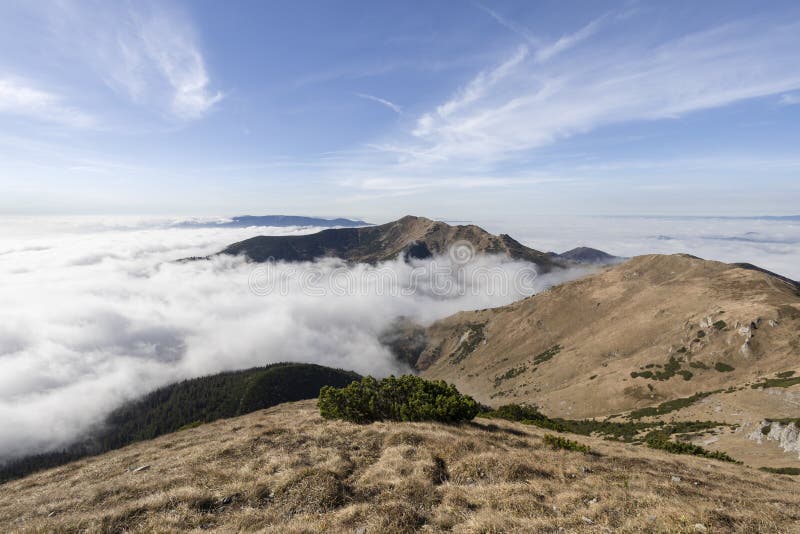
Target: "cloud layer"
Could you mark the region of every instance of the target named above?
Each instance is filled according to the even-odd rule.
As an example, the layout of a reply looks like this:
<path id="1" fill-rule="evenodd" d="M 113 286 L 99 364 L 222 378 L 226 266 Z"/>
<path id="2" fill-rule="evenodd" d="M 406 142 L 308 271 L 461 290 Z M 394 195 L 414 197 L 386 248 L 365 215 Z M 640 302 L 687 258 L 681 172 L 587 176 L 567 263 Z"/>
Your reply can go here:
<path id="1" fill-rule="evenodd" d="M 12 222 L 14 238 L 0 240 L 0 274 L 6 282 L 0 290 L 0 394 L 0 426 L 11 430 L 0 435 L 0 459 L 63 446 L 97 423 L 112 407 L 161 385 L 188 377 L 282 361 L 314 362 L 379 375 L 405 370 L 377 340 L 380 335 L 399 315 L 426 322 L 463 310 L 501 305 L 531 294 L 512 290 L 494 293 L 484 277 L 479 279 L 473 290 L 445 295 L 433 290 L 431 278 L 416 278 L 417 292 L 407 294 L 374 292 L 375 269 L 390 269 L 401 282 L 411 280 L 414 266 L 398 261 L 373 268 L 362 264 L 345 272 L 354 284 L 344 295 L 318 294 L 293 288 L 260 297 L 251 290 L 250 281 L 254 266 L 236 257 L 177 264 L 169 260 L 212 252 L 231 242 L 257 234 L 309 231 L 305 229 L 192 229 L 139 226 L 134 220 L 126 227 L 99 225 L 73 227 L 74 222 Z M 278 265 L 286 273 L 315 269 L 320 284 L 335 274 L 342 275 L 342 265 L 332 260 L 303 265 Z M 495 258 L 482 258 L 469 269 L 491 269 L 509 279 L 528 265 Z M 551 284 L 555 279 L 540 276 L 531 292 Z"/>

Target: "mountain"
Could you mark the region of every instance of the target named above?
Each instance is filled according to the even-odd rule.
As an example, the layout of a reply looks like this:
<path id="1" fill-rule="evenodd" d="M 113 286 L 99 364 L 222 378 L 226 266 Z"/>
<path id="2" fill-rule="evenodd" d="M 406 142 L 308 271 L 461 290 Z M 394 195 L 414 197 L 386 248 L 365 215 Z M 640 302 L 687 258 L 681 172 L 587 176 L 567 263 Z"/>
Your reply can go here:
<path id="1" fill-rule="evenodd" d="M 524 246 L 505 234 L 495 236 L 475 225 L 461 225 L 455 226 L 421 217 L 407 216 L 396 221 L 377 226 L 357 228 L 327 229 L 314 234 L 289 236 L 259 236 L 230 245 L 219 254 L 244 255 L 257 263 L 272 260 L 297 261 L 309 261 L 322 257 L 335 257 L 348 261 L 372 263 L 392 259 L 403 253 L 412 258 L 426 258 L 436 254 L 446 254 L 452 245 L 466 240 L 477 254 L 504 254 L 512 258 L 535 263 L 544 273 L 562 264 L 544 253 Z"/>
<path id="2" fill-rule="evenodd" d="M 188 227 L 215 227 L 213 228 L 268 226 L 276 227 L 299 226 L 330 227 L 352 227 L 367 226 L 370 224 L 360 220 L 354 220 L 342 218 L 330 219 L 311 217 L 279 215 L 271 215 L 257 216 L 246 215 L 234 217 L 228 220 L 212 221 L 187 221 L 179 223 L 175 226 Z"/>
<path id="3" fill-rule="evenodd" d="M 711 459 L 677 455 L 586 436 L 568 436 L 591 448 L 590 453 L 555 448 L 571 446 L 537 427 L 495 419 L 480 419 L 460 425 L 385 422 L 362 425 L 320 418 L 315 401 L 301 401 L 192 428 L 6 483 L 0 505 L 0 528 L 6 532 L 139 532 L 217 531 L 414 533 L 418 532 L 662 532 L 788 532 L 796 530 L 800 498 L 795 479 Z"/>
<path id="4" fill-rule="evenodd" d="M 711 419 L 739 425 L 748 432 L 762 428 L 762 421 L 796 418 L 800 392 L 800 294 L 796 285 L 762 271 L 681 255 L 649 255 L 635 258 L 504 307 L 456 314 L 414 332 L 415 361 L 423 376 L 451 381 L 462 391 L 487 404 L 529 403 L 538 405 L 548 416 L 573 418 L 604 417 L 620 414 L 634 417 L 667 402 L 667 417 L 682 419 Z M 758 450 L 740 441 L 729 445 L 747 459 Z M 797 463 L 798 453 L 775 457 Z M 796 445 L 786 442 L 788 452 Z"/>
<path id="5" fill-rule="evenodd" d="M 322 386 L 330 385 L 340 387 L 360 378 L 356 373 L 312 364 L 280 363 L 267 366 L 223 373 L 186 380 L 163 387 L 118 408 L 109 415 L 102 425 L 83 440 L 62 451 L 33 455 L 0 466 L 0 481 L 25 475 L 39 469 L 60 465 L 79 458 L 119 448 L 133 442 L 146 440 L 190 426 L 249 413 L 285 402 L 317 397 Z"/>
<path id="6" fill-rule="evenodd" d="M 555 253 L 547 253 L 553 257 L 568 262 L 580 264 L 605 265 L 622 262 L 625 258 L 614 256 L 597 249 L 586 247 L 578 247 L 559 254 Z"/>

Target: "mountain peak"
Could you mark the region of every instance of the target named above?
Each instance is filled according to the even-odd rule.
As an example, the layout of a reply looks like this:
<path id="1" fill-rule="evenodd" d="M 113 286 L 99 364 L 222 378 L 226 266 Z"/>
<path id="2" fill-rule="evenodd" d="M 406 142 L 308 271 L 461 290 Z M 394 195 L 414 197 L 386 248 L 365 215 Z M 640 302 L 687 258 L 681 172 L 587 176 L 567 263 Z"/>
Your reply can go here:
<path id="1" fill-rule="evenodd" d="M 543 272 L 562 265 L 540 251 L 525 246 L 507 236 L 496 236 L 475 225 L 453 226 L 443 222 L 417 216 L 407 215 L 395 221 L 376 226 L 329 229 L 314 234 L 285 236 L 259 236 L 228 246 L 220 254 L 243 255 L 256 262 L 273 261 L 311 261 L 323 257 L 334 257 L 349 261 L 372 263 L 389 260 L 405 254 L 415 258 L 423 258 L 446 253 L 455 242 L 468 241 L 477 254 L 504 254 L 512 258 L 532 262 Z"/>

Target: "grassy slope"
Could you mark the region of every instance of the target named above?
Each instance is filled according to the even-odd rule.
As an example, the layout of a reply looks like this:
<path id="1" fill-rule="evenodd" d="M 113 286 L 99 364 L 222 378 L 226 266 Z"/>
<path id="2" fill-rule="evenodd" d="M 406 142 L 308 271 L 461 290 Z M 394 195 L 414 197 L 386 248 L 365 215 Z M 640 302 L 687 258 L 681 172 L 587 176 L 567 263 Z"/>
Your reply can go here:
<path id="1" fill-rule="evenodd" d="M 714 532 L 787 532 L 796 530 L 800 516 L 800 493 L 791 477 L 765 473 L 745 467 L 628 446 L 580 436 L 574 439 L 591 446 L 595 454 L 550 449 L 542 440 L 547 431 L 510 422 L 479 419 L 471 425 L 451 426 L 429 423 L 378 423 L 364 426 L 320 419 L 313 401 L 302 401 L 168 435 L 5 484 L 1 491 L 10 498 L 0 499 L 0 531 L 30 531 L 144 532 L 217 528 L 222 531 L 339 532 L 400 532 L 424 527 L 427 531 L 480 532 L 565 530 L 635 532 L 694 532 L 698 522 Z M 128 469 L 149 466 L 135 473 Z"/>
<path id="2" fill-rule="evenodd" d="M 796 287 L 764 273 L 682 255 L 650 255 L 637 258 L 501 308 L 460 313 L 433 324 L 427 331 L 429 342 L 417 361 L 424 377 L 445 379 L 480 401 L 492 405 L 526 402 L 536 404 L 549 416 L 574 419 L 608 416 L 706 392 L 738 388 L 736 394 L 719 394 L 713 398 L 714 411 L 693 416 L 705 420 L 722 420 L 750 426 L 770 417 L 784 417 L 796 410 L 800 385 L 778 390 L 754 390 L 750 387 L 782 372 L 800 371 L 800 299 Z M 751 455 L 742 459 L 753 464 L 759 453 L 737 449 L 750 447 L 746 442 L 726 451 L 734 456 Z M 800 461 L 787 453 L 776 465 L 800 465 Z M 729 447 L 735 440 L 746 440 L 745 432 L 714 444 Z M 756 329 L 749 328 L 752 322 L 759 322 Z"/>
<path id="3" fill-rule="evenodd" d="M 187 425 L 193 425 L 248 413 L 285 402 L 318 397 L 321 386 L 342 387 L 360 378 L 356 373 L 312 364 L 278 363 L 267 366 L 221 373 L 186 380 L 163 387 L 117 409 L 110 414 L 102 428 L 90 433 L 84 441 L 75 444 L 66 450 L 23 458 L 0 467 L 0 481 L 25 475 L 40 469 L 59 465 L 92 454 L 96 454 L 121 447 L 133 442 L 149 439 L 175 431 Z"/>

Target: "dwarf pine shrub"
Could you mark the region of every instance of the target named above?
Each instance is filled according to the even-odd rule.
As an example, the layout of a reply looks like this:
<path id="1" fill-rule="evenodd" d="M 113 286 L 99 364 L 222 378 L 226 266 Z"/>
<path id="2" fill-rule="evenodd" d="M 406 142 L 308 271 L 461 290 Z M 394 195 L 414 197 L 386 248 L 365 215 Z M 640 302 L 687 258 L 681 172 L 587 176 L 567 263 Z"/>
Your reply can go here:
<path id="1" fill-rule="evenodd" d="M 322 417 L 329 419 L 341 419 L 358 423 L 368 423 L 382 420 L 405 421 L 434 421 L 452 423 L 473 419 L 480 411 L 480 405 L 469 396 L 460 394 L 454 386 L 442 381 L 428 381 L 412 375 L 405 375 L 398 377 L 391 376 L 379 381 L 372 377 L 366 377 L 343 388 L 323 387 L 320 391 L 318 404 Z"/>

